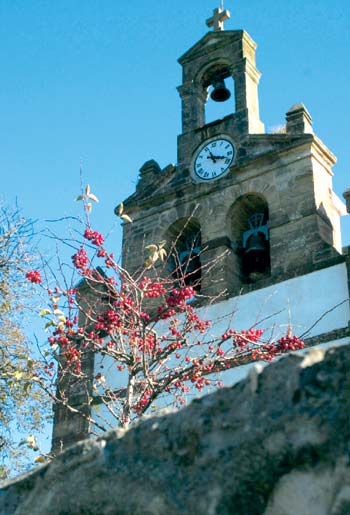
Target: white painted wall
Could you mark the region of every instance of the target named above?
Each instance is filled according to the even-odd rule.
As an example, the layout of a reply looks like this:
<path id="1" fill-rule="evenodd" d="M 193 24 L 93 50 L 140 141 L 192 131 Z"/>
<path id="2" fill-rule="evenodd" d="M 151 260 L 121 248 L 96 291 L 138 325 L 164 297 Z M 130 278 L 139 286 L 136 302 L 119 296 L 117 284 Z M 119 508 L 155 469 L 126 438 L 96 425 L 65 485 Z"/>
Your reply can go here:
<path id="1" fill-rule="evenodd" d="M 346 327 L 350 317 L 348 297 L 346 264 L 342 263 L 338 265 L 295 278 L 237 297 L 232 298 L 200 310 L 203 317 L 211 320 L 215 320 L 223 316 L 228 315 L 227 321 L 220 322 L 220 328 L 224 330 L 228 321 L 232 318 L 230 326 L 240 330 L 249 328 L 258 322 L 260 328 L 275 328 L 283 333 L 290 323 L 294 334 L 300 335 L 306 331 L 319 319 L 323 317 L 317 324 L 305 337 L 315 336 L 336 329 Z M 219 332 L 219 327 L 214 328 Z M 230 317 L 233 312 L 234 316 Z"/>

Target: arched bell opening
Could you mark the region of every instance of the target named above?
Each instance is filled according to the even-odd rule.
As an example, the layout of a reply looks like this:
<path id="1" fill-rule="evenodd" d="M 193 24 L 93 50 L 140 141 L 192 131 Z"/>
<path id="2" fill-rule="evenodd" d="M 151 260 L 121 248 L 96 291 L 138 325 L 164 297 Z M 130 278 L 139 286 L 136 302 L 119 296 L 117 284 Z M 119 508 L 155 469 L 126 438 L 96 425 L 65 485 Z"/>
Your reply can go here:
<path id="1" fill-rule="evenodd" d="M 201 259 L 201 231 L 199 221 L 193 218 L 183 218 L 174 223 L 168 230 L 166 238 L 169 243 L 169 251 L 168 268 L 172 276 L 179 285 L 191 286 L 198 291 L 201 289 L 201 278 L 202 274 Z"/>
<path id="2" fill-rule="evenodd" d="M 232 247 L 236 254 L 237 258 L 237 263 L 242 281 L 249 282 L 253 282 L 262 278 L 270 274 L 270 247 L 268 223 L 269 219 L 268 205 L 266 200 L 261 194 L 247 194 L 239 198 L 232 207 L 231 216 L 231 229 Z"/>
<path id="3" fill-rule="evenodd" d="M 204 75 L 202 81 L 203 87 L 207 89 L 208 93 L 207 101 L 205 105 L 205 124 L 221 119 L 228 115 L 232 114 L 236 111 L 235 104 L 235 85 L 234 80 L 229 71 L 228 67 L 222 64 L 218 64 L 214 67 L 211 67 Z"/>

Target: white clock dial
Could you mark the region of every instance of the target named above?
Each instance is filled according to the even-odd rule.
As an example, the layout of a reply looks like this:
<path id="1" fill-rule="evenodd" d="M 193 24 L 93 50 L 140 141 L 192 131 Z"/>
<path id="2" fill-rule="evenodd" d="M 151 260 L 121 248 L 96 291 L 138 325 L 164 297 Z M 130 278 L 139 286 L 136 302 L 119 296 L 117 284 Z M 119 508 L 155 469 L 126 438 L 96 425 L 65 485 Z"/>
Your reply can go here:
<path id="1" fill-rule="evenodd" d="M 234 156 L 234 146 L 228 139 L 217 138 L 209 141 L 198 150 L 193 163 L 193 171 L 197 179 L 204 181 L 208 181 L 217 179 L 225 173 L 233 162 Z"/>

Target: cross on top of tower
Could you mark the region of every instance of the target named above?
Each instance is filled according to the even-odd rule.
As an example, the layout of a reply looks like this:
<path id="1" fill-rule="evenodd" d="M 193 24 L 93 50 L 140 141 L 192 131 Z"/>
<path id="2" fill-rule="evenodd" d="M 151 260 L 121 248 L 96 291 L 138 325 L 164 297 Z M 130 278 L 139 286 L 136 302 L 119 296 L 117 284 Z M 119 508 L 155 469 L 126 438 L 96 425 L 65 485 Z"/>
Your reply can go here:
<path id="1" fill-rule="evenodd" d="M 209 27 L 213 27 L 214 32 L 215 31 L 224 30 L 224 21 L 230 18 L 230 13 L 226 8 L 224 11 L 223 7 L 218 7 L 220 8 L 214 9 L 212 17 L 206 20 L 206 25 Z"/>

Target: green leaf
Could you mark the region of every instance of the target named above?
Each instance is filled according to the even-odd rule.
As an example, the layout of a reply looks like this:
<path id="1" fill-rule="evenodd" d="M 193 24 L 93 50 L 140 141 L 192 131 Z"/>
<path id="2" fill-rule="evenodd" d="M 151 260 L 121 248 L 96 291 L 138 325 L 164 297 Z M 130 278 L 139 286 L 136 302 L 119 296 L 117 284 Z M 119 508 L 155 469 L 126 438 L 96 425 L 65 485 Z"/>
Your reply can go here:
<path id="1" fill-rule="evenodd" d="M 79 195 L 79 196 L 75 198 L 75 201 L 79 201 L 83 200 L 84 196 L 83 195 Z"/>
<path id="2" fill-rule="evenodd" d="M 61 310 L 57 309 L 55 309 L 54 312 L 55 315 L 64 315 L 64 314 Z"/>
<path id="3" fill-rule="evenodd" d="M 41 317 L 51 314 L 51 310 L 47 308 L 44 309 L 39 312 L 39 316 Z"/>
<path id="4" fill-rule="evenodd" d="M 158 248 L 157 245 L 153 244 L 151 244 L 146 246 L 145 245 L 145 249 L 149 251 L 151 253 L 156 252 Z"/>
<path id="5" fill-rule="evenodd" d="M 28 382 L 26 382 L 23 387 L 26 394 L 28 394 L 32 388 L 32 383 Z"/>
<path id="6" fill-rule="evenodd" d="M 124 209 L 123 203 L 120 203 L 118 210 L 118 216 L 121 217 L 123 213 Z"/>
<path id="7" fill-rule="evenodd" d="M 50 327 L 55 326 L 55 323 L 52 321 L 48 321 L 45 325 L 44 330 L 47 331 Z"/>
<path id="8" fill-rule="evenodd" d="M 149 267 L 150 269 L 153 263 L 152 260 L 148 258 L 148 260 L 147 258 L 145 262 L 145 266 L 148 270 Z"/>

